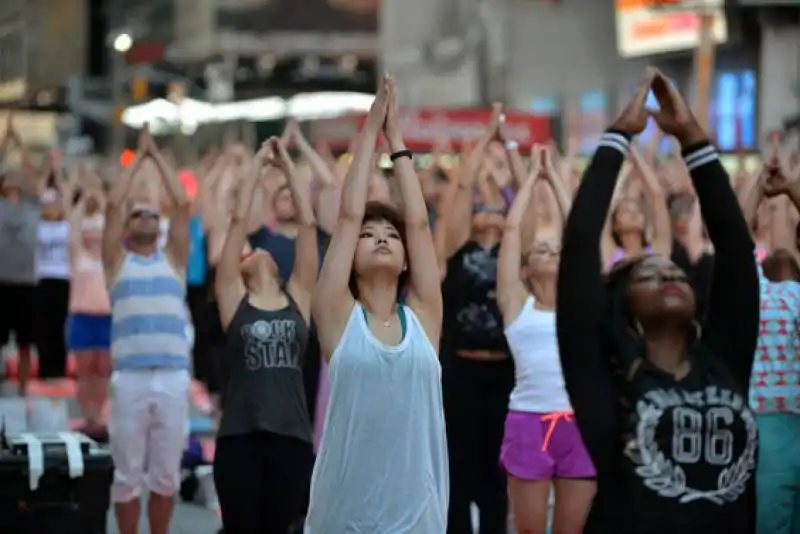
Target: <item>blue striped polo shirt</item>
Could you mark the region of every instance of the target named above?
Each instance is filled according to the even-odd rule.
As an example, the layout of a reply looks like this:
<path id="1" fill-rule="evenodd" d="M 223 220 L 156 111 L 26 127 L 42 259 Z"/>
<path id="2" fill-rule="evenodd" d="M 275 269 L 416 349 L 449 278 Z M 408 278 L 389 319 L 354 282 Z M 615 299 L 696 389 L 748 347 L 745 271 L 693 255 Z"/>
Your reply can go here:
<path id="1" fill-rule="evenodd" d="M 185 304 L 186 284 L 169 263 L 162 250 L 158 250 L 153 256 L 142 256 L 128 252 L 115 282 L 110 290 L 112 313 L 111 352 L 114 370 L 157 369 L 189 369 L 189 342 L 186 335 L 188 320 Z"/>

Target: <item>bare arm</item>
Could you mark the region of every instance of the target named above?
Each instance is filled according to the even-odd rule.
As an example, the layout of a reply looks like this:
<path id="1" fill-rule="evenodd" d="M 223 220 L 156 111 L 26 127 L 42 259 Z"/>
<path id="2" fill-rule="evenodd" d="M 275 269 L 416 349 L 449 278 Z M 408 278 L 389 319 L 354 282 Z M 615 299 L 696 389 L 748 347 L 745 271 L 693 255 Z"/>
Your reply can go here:
<path id="1" fill-rule="evenodd" d="M 165 251 L 175 267 L 182 272 L 187 265 L 190 240 L 189 229 L 189 222 L 191 215 L 191 204 L 173 166 L 168 161 L 158 148 L 149 133 L 147 138 L 150 145 L 150 153 L 156 166 L 163 185 L 172 205 L 168 235 Z"/>
<path id="2" fill-rule="evenodd" d="M 560 217 L 559 230 L 563 231 L 563 228 L 570 211 L 572 202 L 572 196 L 566 178 L 560 175 L 552 158 L 552 152 L 548 149 L 543 154 L 545 170 L 544 175 L 553 192 Z"/>
<path id="3" fill-rule="evenodd" d="M 410 279 L 410 289 L 407 301 L 409 305 L 419 317 L 430 341 L 437 346 L 440 335 L 443 309 L 439 271 L 430 267 L 437 264 L 436 250 L 430 230 L 427 209 L 422 190 L 410 157 L 403 156 L 394 160 L 394 169 L 398 182 L 405 220 L 406 246 L 409 259 Z M 388 82 L 389 101 L 385 126 L 385 132 L 391 151 L 395 153 L 406 150 L 397 122 L 398 118 L 396 90 L 394 80 L 390 78 Z"/>
<path id="4" fill-rule="evenodd" d="M 288 289 L 306 320 L 310 319 L 311 298 L 319 270 L 319 256 L 317 237 L 317 228 L 308 188 L 298 180 L 297 171 L 286 149 L 285 144 L 273 137 L 270 141 L 270 146 L 287 178 L 288 183 L 296 208 L 298 227 L 295 245 L 293 270 L 288 285 Z"/>
<path id="5" fill-rule="evenodd" d="M 367 199 L 372 160 L 378 134 L 385 119 L 387 100 L 383 83 L 369 112 L 365 123 L 357 138 L 354 157 L 344 180 L 340 210 L 335 230 L 332 236 L 312 298 L 312 315 L 318 327 L 318 333 L 323 354 L 328 361 L 340 339 L 351 311 L 355 303 L 349 288 L 349 281 L 364 214 Z"/>
<path id="6" fill-rule="evenodd" d="M 253 202 L 253 192 L 256 187 L 261 167 L 264 157 L 264 153 L 260 153 L 254 159 L 248 172 L 243 174 L 243 183 L 239 186 L 236 204 L 232 213 L 225 240 L 216 268 L 214 287 L 223 329 L 227 329 L 240 303 L 246 294 L 246 289 L 240 273 L 240 263 L 243 251 L 247 242 L 247 221 Z"/>
<path id="7" fill-rule="evenodd" d="M 497 279 L 497 300 L 505 325 L 509 325 L 519 314 L 522 309 L 529 293 L 521 279 L 521 260 L 523 252 L 522 231 L 522 226 L 525 215 L 530 205 L 536 181 L 539 175 L 541 158 L 540 153 L 541 149 L 538 145 L 533 148 L 531 157 L 532 167 L 526 178 L 523 182 L 507 215 L 498 258 Z"/>
<path id="8" fill-rule="evenodd" d="M 123 239 L 127 213 L 124 205 L 132 190 L 134 176 L 147 156 L 147 150 L 141 141 L 140 133 L 140 145 L 133 163 L 128 167 L 122 170 L 121 174 L 109 193 L 106 205 L 106 214 L 102 240 L 102 258 L 106 282 L 110 286 L 114 283 L 125 253 Z"/>
<path id="9" fill-rule="evenodd" d="M 612 237 L 612 219 L 615 208 L 622 196 L 630 177 L 630 168 L 623 168 L 618 171 L 620 175 L 617 181 L 614 189 L 610 207 L 606 215 L 605 224 L 600 244 L 601 250 L 601 266 L 604 273 L 613 257 L 613 254 L 616 247 Z"/>
<path id="10" fill-rule="evenodd" d="M 299 126 L 295 126 L 293 133 L 293 138 L 302 157 L 307 161 L 311 168 L 315 179 L 316 190 L 315 201 L 315 209 L 319 226 L 329 235 L 333 233 L 338 215 L 338 208 L 340 191 L 332 169 L 319 153 L 311 145 L 300 130 Z"/>
<path id="11" fill-rule="evenodd" d="M 640 172 L 645 197 L 652 213 L 654 232 L 652 247 L 656 253 L 666 256 L 670 255 L 672 246 L 671 221 L 662 189 L 653 170 L 635 148 L 632 146 L 630 154 L 634 167 Z"/>
<path id="12" fill-rule="evenodd" d="M 448 230 L 447 245 L 446 249 L 448 259 L 469 240 L 471 226 L 470 221 L 472 214 L 472 191 L 485 158 L 487 147 L 496 134 L 503 109 L 497 104 L 493 108 L 493 118 L 491 123 L 484 134 L 472 148 L 458 173 L 457 187 L 450 207 L 451 211 L 447 218 Z"/>

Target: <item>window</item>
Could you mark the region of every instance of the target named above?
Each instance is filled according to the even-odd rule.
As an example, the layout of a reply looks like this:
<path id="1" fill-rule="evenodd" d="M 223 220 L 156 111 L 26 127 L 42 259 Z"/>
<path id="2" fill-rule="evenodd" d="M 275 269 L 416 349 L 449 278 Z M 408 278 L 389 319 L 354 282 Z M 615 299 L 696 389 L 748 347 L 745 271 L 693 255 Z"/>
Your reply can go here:
<path id="1" fill-rule="evenodd" d="M 531 102 L 530 107 L 530 111 L 535 114 L 539 114 L 553 116 L 557 115 L 559 112 L 560 106 L 558 97 L 554 96 L 546 96 L 544 97 L 534 97 Z"/>
<path id="2" fill-rule="evenodd" d="M 754 70 L 736 71 L 720 72 L 716 77 L 713 96 L 713 105 L 710 111 L 710 123 L 712 124 L 718 147 L 721 151 L 733 151 L 739 149 L 754 149 L 757 143 L 756 124 L 756 80 Z"/>
<path id="3" fill-rule="evenodd" d="M 607 105 L 607 98 L 604 91 L 591 91 L 582 94 L 580 102 L 580 150 L 581 154 L 591 154 L 595 149 L 598 141 L 606 125 Z"/>

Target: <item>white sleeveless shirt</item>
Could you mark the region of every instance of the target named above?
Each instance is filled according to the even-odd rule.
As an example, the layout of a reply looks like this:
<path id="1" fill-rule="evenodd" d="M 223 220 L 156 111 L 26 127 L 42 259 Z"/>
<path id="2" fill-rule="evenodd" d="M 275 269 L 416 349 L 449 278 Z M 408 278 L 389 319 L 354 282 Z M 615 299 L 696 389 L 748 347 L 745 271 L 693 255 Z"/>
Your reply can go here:
<path id="1" fill-rule="evenodd" d="M 56 221 L 40 220 L 38 226 L 36 264 L 37 279 L 69 279 L 69 255 L 68 251 L 70 232 L 70 222 L 63 220 Z"/>
<path id="2" fill-rule="evenodd" d="M 404 305 L 406 328 L 403 340 L 397 346 L 388 346 L 379 341 L 369 329 L 361 305 L 356 303 L 330 362 L 330 396 L 321 442 L 312 477 L 310 502 L 304 534 L 443 534 L 446 530 L 449 490 L 449 477 L 441 383 L 441 368 L 436 352 L 412 310 Z"/>
<path id="3" fill-rule="evenodd" d="M 554 311 L 539 310 L 534 307 L 535 301 L 533 296 L 529 295 L 520 313 L 504 330 L 515 364 L 516 383 L 510 396 L 509 409 L 516 411 L 539 413 L 547 413 L 572 410 L 565 386 L 558 349 Z"/>

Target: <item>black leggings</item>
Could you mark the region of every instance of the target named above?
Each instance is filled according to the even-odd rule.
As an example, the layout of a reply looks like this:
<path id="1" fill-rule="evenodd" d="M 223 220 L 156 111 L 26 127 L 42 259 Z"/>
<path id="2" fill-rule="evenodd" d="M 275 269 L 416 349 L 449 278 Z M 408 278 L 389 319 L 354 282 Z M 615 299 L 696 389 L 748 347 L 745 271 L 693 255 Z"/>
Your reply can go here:
<path id="1" fill-rule="evenodd" d="M 224 534 L 287 534 L 287 530 L 299 519 L 308 493 L 313 462 L 312 444 L 297 439 L 268 432 L 259 432 L 245 435 L 220 437 L 217 441 L 213 469 L 215 485 L 221 509 Z"/>
<path id="2" fill-rule="evenodd" d="M 473 532 L 470 506 L 473 502 L 479 509 L 480 534 L 502 534 L 506 532 L 508 505 L 507 500 L 506 477 L 499 464 L 499 459 L 509 398 L 514 382 L 514 370 L 512 359 L 496 362 L 469 360 L 451 354 L 445 355 L 442 381 L 444 408 L 447 429 L 450 475 L 450 496 L 447 534 L 463 534 Z"/>
<path id="3" fill-rule="evenodd" d="M 70 285 L 68 280 L 62 279 L 43 279 L 38 282 L 36 299 L 37 315 L 39 323 L 36 331 L 39 378 L 46 379 L 62 378 L 66 376 L 67 351 L 65 343 L 65 332 L 68 309 L 69 291 Z"/>

